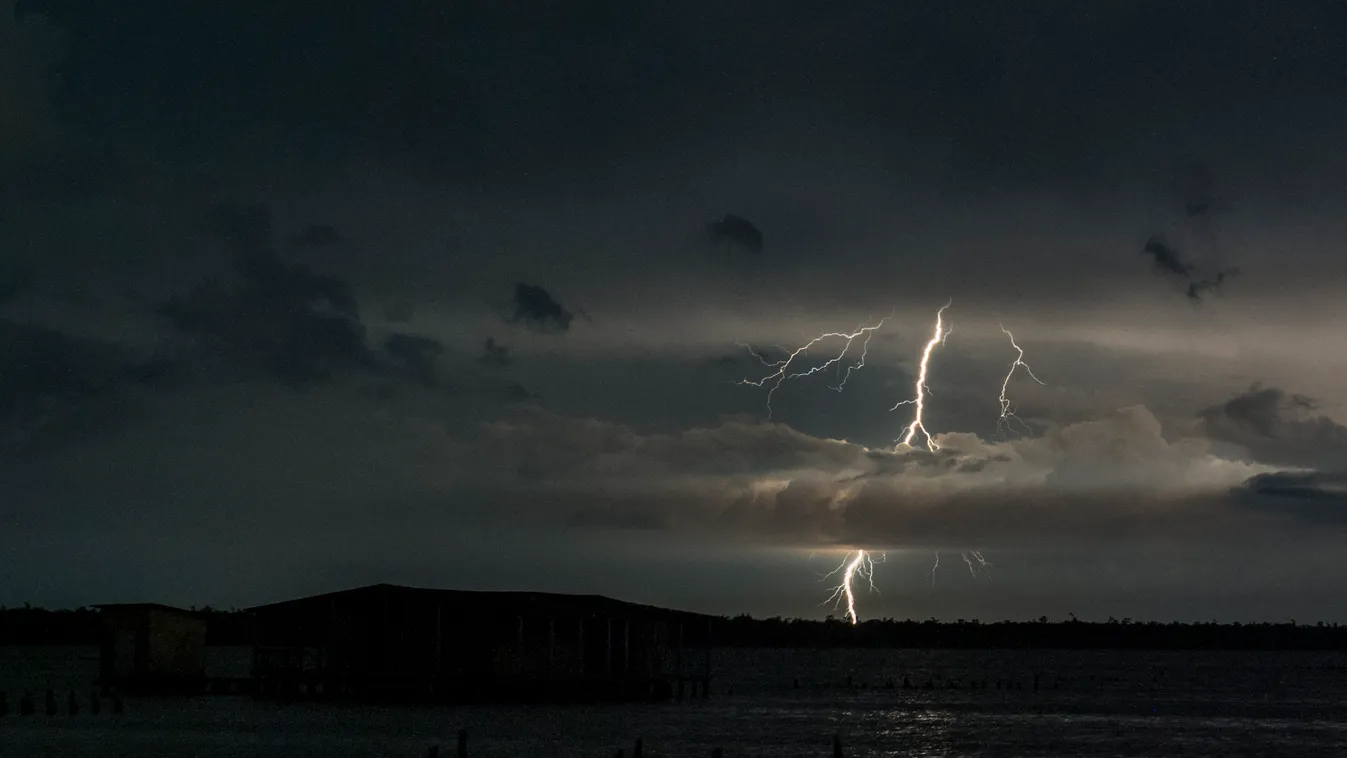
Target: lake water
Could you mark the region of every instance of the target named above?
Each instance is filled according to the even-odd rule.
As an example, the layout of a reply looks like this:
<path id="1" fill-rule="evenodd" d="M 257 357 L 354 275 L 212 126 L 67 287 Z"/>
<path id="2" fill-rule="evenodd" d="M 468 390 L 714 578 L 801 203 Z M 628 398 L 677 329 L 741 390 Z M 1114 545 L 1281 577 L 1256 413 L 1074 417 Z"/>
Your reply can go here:
<path id="1" fill-rule="evenodd" d="M 848 756 L 1347 756 L 1347 653 L 1198 653 L 1014 651 L 733 650 L 716 653 L 714 694 L 709 700 L 649 705 L 385 708 L 304 703 L 278 704 L 228 697 L 130 700 L 125 713 L 0 716 L 0 756 L 79 756 L 83 758 L 186 756 L 421 757 L 437 742 L 451 756 L 458 728 L 469 730 L 471 756 L 589 756 L 607 758 L 642 735 L 647 756 L 709 756 L 715 746 L 732 756 L 830 756 L 832 735 L 841 735 Z M 0 648 L 0 683 L 13 709 L 21 691 L 88 690 L 98 662 L 92 648 Z M 246 673 L 247 649 L 213 649 L 208 664 L 212 674 Z M 885 688 L 907 676 L 917 686 L 931 678 L 936 690 Z M 1023 689 L 996 689 L 996 680 L 1016 680 Z M 1040 690 L 1033 691 L 1033 674 L 1039 673 Z"/>

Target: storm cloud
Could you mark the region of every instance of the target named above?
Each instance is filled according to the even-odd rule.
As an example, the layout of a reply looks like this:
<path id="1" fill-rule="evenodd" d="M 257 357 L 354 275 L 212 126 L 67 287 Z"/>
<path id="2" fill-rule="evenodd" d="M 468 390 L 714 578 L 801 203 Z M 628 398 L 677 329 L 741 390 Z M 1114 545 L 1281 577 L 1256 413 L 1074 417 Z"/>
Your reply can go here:
<path id="1" fill-rule="evenodd" d="M 1182 253 L 1160 237 L 1149 238 L 1143 248 L 1143 253 L 1151 257 L 1156 271 L 1186 285 L 1185 293 L 1190 300 L 1199 301 L 1205 293 L 1218 289 L 1227 279 L 1238 274 L 1240 269 L 1229 267 L 1215 271 L 1207 275 L 1201 274 L 1195 264 L 1184 259 Z"/>
<path id="2" fill-rule="evenodd" d="M 1312 398 L 1287 392 L 1279 388 L 1254 384 L 1245 392 L 1221 404 L 1204 409 L 1200 414 L 1206 434 L 1214 439 L 1240 446 L 1255 460 L 1278 465 L 1332 469 L 1347 468 L 1347 427 L 1326 416 L 1313 414 L 1316 404 Z"/>
<path id="3" fill-rule="evenodd" d="M 733 214 L 725 214 L 707 226 L 709 237 L 717 243 L 736 247 L 743 251 L 750 253 L 760 253 L 763 248 L 764 239 L 762 233 L 752 222 Z"/>
<path id="4" fill-rule="evenodd" d="M 436 584 L 606 593 L 699 609 L 819 615 L 810 552 L 893 546 L 884 611 L 970 617 L 1104 607 L 1110 615 L 1290 613 L 1288 583 L 1338 593 L 1347 568 L 1250 559 L 1291 544 L 1340 552 L 1330 510 L 1347 457 L 1341 378 L 1347 370 L 1347 258 L 1342 255 L 1347 106 L 1341 96 L 1347 12 L 1337 4 L 1212 6 L 1158 1 L 1044 8 L 998 4 L 788 3 L 769 15 L 736 3 L 630 4 L 584 9 L 501 3 L 235 7 L 146 0 L 106 12 L 90 2 L 31 0 L 0 8 L 0 350 L 0 418 L 6 503 L 0 602 L 257 599 L 249 594 L 330 589 L 355 578 Z M 782 384 L 766 424 L 763 391 L 740 382 L 764 367 L 738 343 L 773 361 L 815 338 L 890 315 L 840 392 L 841 363 Z M 938 451 L 897 447 L 935 310 L 950 299 L 951 336 L 931 355 L 924 412 Z M 930 550 L 975 548 L 1008 567 L 995 584 L 929 593 Z M 1043 385 L 1008 371 L 1016 354 L 998 323 L 1010 328 Z M 1002 388 L 1028 428 L 998 436 Z M 808 366 L 826 365 L 830 343 L 810 347 Z M 1191 543 L 1214 558 L 1189 561 Z"/>
<path id="5" fill-rule="evenodd" d="M 539 286 L 517 282 L 515 286 L 513 321 L 523 324 L 538 331 L 563 333 L 569 330 L 574 315 L 564 307 L 545 289 Z"/>

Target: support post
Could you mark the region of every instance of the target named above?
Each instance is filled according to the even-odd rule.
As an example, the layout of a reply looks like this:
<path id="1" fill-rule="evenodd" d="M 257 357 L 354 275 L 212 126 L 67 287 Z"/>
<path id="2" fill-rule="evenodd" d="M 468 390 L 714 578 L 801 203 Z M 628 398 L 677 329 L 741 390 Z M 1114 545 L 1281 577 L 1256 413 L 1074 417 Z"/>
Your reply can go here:
<path id="1" fill-rule="evenodd" d="M 622 672 L 625 677 L 630 677 L 631 670 L 630 661 L 630 636 L 631 618 L 623 619 L 623 657 Z"/>
<path id="2" fill-rule="evenodd" d="M 605 673 L 611 677 L 612 671 L 612 618 L 607 616 L 606 621 L 605 663 Z"/>
<path id="3" fill-rule="evenodd" d="M 548 620 L 548 651 L 547 655 L 548 665 L 548 680 L 556 680 L 555 649 L 555 628 L 556 624 L 554 616 L 549 615 Z"/>

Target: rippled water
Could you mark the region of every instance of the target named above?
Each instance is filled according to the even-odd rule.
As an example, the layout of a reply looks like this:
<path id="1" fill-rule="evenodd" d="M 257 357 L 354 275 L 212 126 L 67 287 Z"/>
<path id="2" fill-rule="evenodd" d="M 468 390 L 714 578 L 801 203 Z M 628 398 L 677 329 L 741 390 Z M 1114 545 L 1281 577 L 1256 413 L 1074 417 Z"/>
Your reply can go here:
<path id="1" fill-rule="evenodd" d="M 398 708 L 261 703 L 244 698 L 203 697 L 189 700 L 133 700 L 123 715 L 0 716 L 0 756 L 424 756 L 428 745 L 437 743 L 451 756 L 457 729 L 469 730 L 471 756 L 610 756 L 642 735 L 647 756 L 707 756 L 717 746 L 728 756 L 830 756 L 832 735 L 840 735 L 848 756 L 1347 756 L 1347 654 L 941 651 L 767 651 L 721 651 L 715 658 L 716 687 L 710 700 L 653 705 L 544 707 Z M 0 687 L 14 694 L 23 689 L 86 687 L 96 665 L 94 650 L 0 648 Z M 237 671 L 247 651 L 215 651 L 212 669 Z M 996 680 L 1017 682 L 1021 689 L 996 689 Z M 904 674 L 919 688 L 900 688 Z M 929 678 L 936 689 L 920 689 Z"/>

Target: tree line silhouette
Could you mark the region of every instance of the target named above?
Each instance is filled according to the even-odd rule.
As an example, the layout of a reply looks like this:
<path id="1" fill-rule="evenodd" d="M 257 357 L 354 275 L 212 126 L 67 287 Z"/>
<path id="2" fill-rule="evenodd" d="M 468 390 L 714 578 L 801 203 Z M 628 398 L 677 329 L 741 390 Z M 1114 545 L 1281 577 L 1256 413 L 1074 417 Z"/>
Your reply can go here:
<path id="1" fill-rule="evenodd" d="M 1255 650 L 1312 650 L 1347 649 L 1347 626 L 1319 622 L 1313 625 L 1298 624 L 1293 619 L 1283 623 L 1136 622 L 1129 618 L 1095 622 L 1081 621 L 1073 616 L 1063 621 L 1036 620 L 984 622 L 960 619 L 952 622 L 885 619 L 867 620 L 855 625 L 830 616 L 824 620 L 761 618 L 744 615 L 719 620 L 714 635 L 719 645 L 750 647 L 827 647 L 1005 649 L 1145 649 L 1168 650 L 1211 649 Z"/>
<path id="2" fill-rule="evenodd" d="M 99 609 L 87 607 L 54 610 L 33 607 L 26 604 L 22 607 L 8 608 L 0 605 L 0 645 L 97 645 L 100 641 Z M 252 645 L 251 617 L 245 612 L 234 610 L 219 610 L 208 607 L 191 609 L 207 618 L 207 645 Z"/>
<path id="3" fill-rule="evenodd" d="M 1278 623 L 1136 622 L 1129 618 L 1093 622 L 1076 619 L 984 622 L 960 619 L 951 622 L 884 619 L 866 620 L 856 626 L 831 616 L 822 620 L 774 617 L 758 619 L 746 614 L 712 619 L 712 635 L 716 645 L 730 647 L 818 648 L 822 647 L 1000 649 L 1122 649 L 1347 650 L 1347 626 L 1334 623 L 1299 624 L 1293 620 Z M 0 645 L 94 645 L 99 643 L 98 609 L 51 610 L 26 606 L 17 608 L 0 607 Z M 252 645 L 252 618 L 244 611 L 207 608 L 193 609 L 207 618 L 207 645 Z"/>

